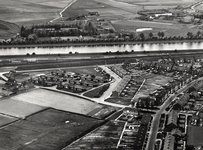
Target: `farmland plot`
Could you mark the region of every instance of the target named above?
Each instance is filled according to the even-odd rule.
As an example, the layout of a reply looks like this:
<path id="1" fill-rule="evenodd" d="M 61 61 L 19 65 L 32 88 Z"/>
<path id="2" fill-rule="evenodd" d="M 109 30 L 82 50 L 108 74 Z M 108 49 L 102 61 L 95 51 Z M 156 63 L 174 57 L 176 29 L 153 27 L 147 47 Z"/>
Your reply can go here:
<path id="1" fill-rule="evenodd" d="M 79 137 L 98 126 L 103 121 L 80 115 L 53 109 L 48 109 L 46 110 L 28 117 L 24 120 L 20 120 L 10 125 L 0 129 L 0 149 L 3 150 L 56 150 L 61 149 Z M 1 115 L 0 118 L 1 121 Z"/>

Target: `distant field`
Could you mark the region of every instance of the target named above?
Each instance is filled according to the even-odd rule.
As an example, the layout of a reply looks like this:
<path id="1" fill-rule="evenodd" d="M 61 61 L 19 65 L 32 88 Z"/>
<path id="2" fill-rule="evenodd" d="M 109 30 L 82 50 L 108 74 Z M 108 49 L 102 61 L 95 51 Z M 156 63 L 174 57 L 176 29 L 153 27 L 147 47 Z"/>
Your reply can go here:
<path id="1" fill-rule="evenodd" d="M 1 3 L 0 10 L 1 14 L 0 16 L 0 20 L 3 20 L 11 22 L 16 23 L 19 25 L 25 24 L 24 25 L 29 24 L 27 25 L 38 23 L 42 23 L 48 21 L 55 18 L 57 15 L 57 13 L 61 11 L 71 0 L 61 0 L 57 1 L 53 0 L 34 0 L 36 1 L 28 0 L 14 0 L 16 1 L 10 0 L 0 0 L 0 5 Z"/>
<path id="2" fill-rule="evenodd" d="M 171 23 L 164 23 L 160 22 L 148 21 L 132 20 L 122 20 L 118 21 L 112 21 L 113 26 L 114 24 L 118 25 L 117 24 L 121 26 L 134 26 L 136 30 L 136 26 L 138 28 L 154 28 L 165 29 L 169 28 L 170 29 L 175 29 L 179 28 L 176 24 L 176 26 Z"/>
<path id="3" fill-rule="evenodd" d="M 203 9 L 203 4 L 200 4 L 202 5 L 198 5 L 198 6 L 194 8 L 197 10 L 198 10 L 202 11 Z"/>
<path id="4" fill-rule="evenodd" d="M 68 111 L 76 113 L 85 114 L 87 114 L 93 110 L 97 108 L 102 108 L 103 106 L 101 105 L 87 100 L 73 96 L 56 92 L 54 92 L 47 90 L 40 89 L 36 89 L 36 90 L 14 96 L 11 98 L 13 99 L 21 101 L 35 104 L 40 105 L 46 107 L 50 107 L 61 110 Z"/>

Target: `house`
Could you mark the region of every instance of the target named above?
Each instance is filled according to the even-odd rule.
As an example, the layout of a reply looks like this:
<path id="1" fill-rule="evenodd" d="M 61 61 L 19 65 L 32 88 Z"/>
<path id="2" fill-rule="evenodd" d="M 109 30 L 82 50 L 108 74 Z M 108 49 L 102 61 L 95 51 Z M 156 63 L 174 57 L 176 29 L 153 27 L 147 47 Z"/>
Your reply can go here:
<path id="1" fill-rule="evenodd" d="M 184 107 L 188 102 L 189 98 L 190 98 L 189 93 L 186 93 L 184 94 L 177 100 L 175 105 L 173 106 L 173 110 L 182 110 Z"/>
<path id="2" fill-rule="evenodd" d="M 195 91 L 199 91 L 202 87 L 203 89 L 203 80 L 200 80 L 193 85 L 193 87 L 197 90 Z"/>
<path id="3" fill-rule="evenodd" d="M 115 73 L 121 77 L 125 77 L 124 76 L 129 74 L 126 70 L 122 68 L 123 67 L 119 65 L 115 65 L 111 67 L 111 70 L 115 72 Z"/>
<path id="4" fill-rule="evenodd" d="M 174 150 L 175 142 L 175 138 L 171 133 L 167 132 L 167 134 L 165 138 L 164 144 L 164 148 L 162 149 L 167 150 Z"/>
<path id="5" fill-rule="evenodd" d="M 75 85 L 74 88 L 74 90 L 82 92 L 87 90 L 86 89 L 84 86 L 79 85 Z"/>
<path id="6" fill-rule="evenodd" d="M 125 75 L 127 76 L 123 76 L 125 77 L 120 81 L 115 90 L 118 94 L 119 96 L 123 90 L 124 90 L 131 79 L 131 76 L 129 75 Z"/>
<path id="7" fill-rule="evenodd" d="M 167 126 L 166 124 L 167 131 L 171 132 L 173 129 L 177 128 L 177 121 L 178 115 L 176 111 L 172 110 L 169 114 L 168 117 Z"/>
<path id="8" fill-rule="evenodd" d="M 134 145 L 135 145 L 134 149 L 137 150 L 142 150 L 143 148 L 144 143 L 146 134 L 147 132 L 147 128 L 149 127 L 145 126 L 142 126 L 142 124 L 139 128 L 137 135 L 136 134 Z"/>
<path id="9" fill-rule="evenodd" d="M 169 89 L 166 89 L 163 87 L 159 89 L 156 89 L 158 90 L 153 93 L 153 94 L 155 98 L 155 105 L 159 106 L 160 105 L 168 98 L 170 91 Z"/>
<path id="10" fill-rule="evenodd" d="M 89 12 L 88 15 L 91 16 L 99 16 L 99 13 L 97 12 Z"/>
<path id="11" fill-rule="evenodd" d="M 137 108 L 153 108 L 155 104 L 155 99 L 154 99 L 150 97 L 139 97 L 136 105 Z"/>
<path id="12" fill-rule="evenodd" d="M 180 140 L 182 135 L 182 134 L 181 130 L 177 129 L 173 129 L 171 132 L 171 136 L 172 134 L 174 136 L 176 141 Z"/>
<path id="13" fill-rule="evenodd" d="M 145 113 L 146 114 L 143 114 L 141 121 L 141 125 L 143 125 L 148 126 L 148 125 L 150 122 L 152 118 L 153 117 L 149 114 Z"/>

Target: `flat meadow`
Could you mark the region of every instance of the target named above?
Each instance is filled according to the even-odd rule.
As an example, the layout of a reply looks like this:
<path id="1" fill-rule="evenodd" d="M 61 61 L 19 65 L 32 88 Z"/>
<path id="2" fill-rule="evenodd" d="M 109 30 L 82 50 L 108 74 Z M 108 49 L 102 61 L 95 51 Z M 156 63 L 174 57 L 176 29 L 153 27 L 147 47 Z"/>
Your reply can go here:
<path id="1" fill-rule="evenodd" d="M 30 92 L 20 94 L 12 97 L 12 99 L 20 101 L 34 104 L 46 107 L 49 107 L 54 108 L 59 110 L 68 111 L 81 114 L 87 114 L 93 110 L 97 108 L 102 108 L 103 106 L 99 104 L 86 100 L 82 98 L 77 97 L 66 94 L 51 91 L 42 89 L 35 89 L 37 90 L 28 91 Z"/>

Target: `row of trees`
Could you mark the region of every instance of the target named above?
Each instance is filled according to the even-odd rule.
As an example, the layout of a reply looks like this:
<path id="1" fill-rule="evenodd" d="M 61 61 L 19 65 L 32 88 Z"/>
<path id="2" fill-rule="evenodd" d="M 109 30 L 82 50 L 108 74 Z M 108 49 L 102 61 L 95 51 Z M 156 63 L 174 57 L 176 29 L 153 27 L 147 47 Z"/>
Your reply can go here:
<path id="1" fill-rule="evenodd" d="M 35 34 L 39 37 L 48 37 L 65 36 L 81 36 L 79 35 L 86 36 L 95 35 L 97 34 L 97 30 L 96 28 L 91 21 L 89 21 L 84 24 L 81 23 L 77 24 L 66 25 L 62 24 L 56 24 L 38 25 L 34 25 L 30 27 L 26 27 L 22 26 L 20 31 L 20 35 L 23 37 L 28 38 L 29 35 L 31 34 Z M 69 28 L 71 29 L 66 29 Z"/>
<path id="2" fill-rule="evenodd" d="M 116 42 L 114 43 L 125 42 L 131 42 L 148 41 L 156 41 L 179 40 L 198 40 L 203 39 L 202 35 L 194 35 L 190 33 L 189 32 L 187 37 L 178 36 L 168 37 L 166 37 L 162 36 L 158 38 L 158 37 L 150 35 L 149 38 L 146 38 L 144 34 L 142 33 L 138 35 L 140 36 L 136 38 L 110 38 L 102 39 L 104 38 L 96 39 L 78 39 L 72 40 L 70 41 L 69 39 L 65 40 L 60 38 L 56 39 L 42 40 L 33 40 L 36 38 L 29 39 L 22 41 L 6 41 L 0 42 L 0 45 L 22 45 L 37 44 L 35 45 L 42 44 L 58 44 L 75 43 L 111 43 Z M 36 37 L 35 35 L 34 37 Z"/>

